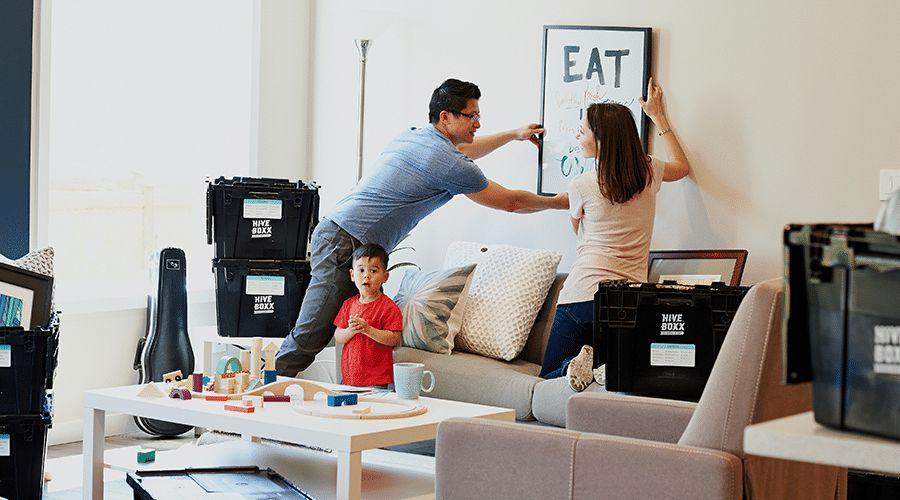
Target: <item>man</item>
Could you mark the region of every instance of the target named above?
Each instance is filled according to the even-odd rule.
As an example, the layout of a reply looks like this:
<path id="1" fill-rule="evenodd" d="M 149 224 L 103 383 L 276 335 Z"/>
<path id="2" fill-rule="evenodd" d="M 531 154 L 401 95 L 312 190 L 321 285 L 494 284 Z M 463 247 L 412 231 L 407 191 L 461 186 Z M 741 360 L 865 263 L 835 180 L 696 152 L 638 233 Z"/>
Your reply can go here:
<path id="1" fill-rule="evenodd" d="M 311 243 L 311 278 L 295 326 L 282 344 L 275 361 L 278 375 L 292 376 L 307 368 L 335 334 L 333 321 L 343 302 L 357 292 L 349 276 L 352 251 L 363 244 L 376 243 L 390 250 L 426 216 L 460 193 L 479 204 L 496 209 L 519 213 L 568 208 L 568 194 L 545 197 L 526 191 L 507 189 L 488 179 L 473 161 L 514 140 L 529 140 L 537 145 L 537 136 L 544 131 L 536 124 L 475 139 L 475 134 L 480 126 L 479 105 L 480 91 L 475 84 L 449 78 L 433 92 L 429 108 L 430 127 L 407 129 L 386 147 L 372 171 L 322 219 L 313 232 Z"/>

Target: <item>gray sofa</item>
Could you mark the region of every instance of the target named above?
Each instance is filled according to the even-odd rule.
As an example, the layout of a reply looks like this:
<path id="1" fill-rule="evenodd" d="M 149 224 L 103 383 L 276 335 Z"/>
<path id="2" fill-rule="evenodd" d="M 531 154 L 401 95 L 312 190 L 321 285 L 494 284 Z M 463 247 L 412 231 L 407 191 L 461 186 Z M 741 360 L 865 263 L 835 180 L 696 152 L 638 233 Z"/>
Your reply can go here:
<path id="1" fill-rule="evenodd" d="M 516 359 L 508 362 L 466 352 L 454 351 L 449 355 L 439 354 L 407 347 L 400 347 L 394 351 L 394 362 L 419 362 L 435 374 L 435 385 L 430 397 L 510 408 L 516 410 L 516 419 L 520 421 L 539 421 L 544 424 L 565 427 L 566 402 L 573 393 L 564 378 L 545 380 L 539 377 L 542 360 L 555 313 L 558 294 L 567 274 L 559 273 L 556 277 L 537 316 L 524 349 Z M 588 388 L 587 392 L 605 392 L 602 387 L 595 383 Z"/>

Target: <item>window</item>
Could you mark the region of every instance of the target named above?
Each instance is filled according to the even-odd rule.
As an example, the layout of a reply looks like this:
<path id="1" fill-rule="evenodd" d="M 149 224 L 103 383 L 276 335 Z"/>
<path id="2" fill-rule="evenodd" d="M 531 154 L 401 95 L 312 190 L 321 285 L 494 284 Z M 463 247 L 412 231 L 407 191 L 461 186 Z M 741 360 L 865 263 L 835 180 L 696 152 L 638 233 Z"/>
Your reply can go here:
<path id="1" fill-rule="evenodd" d="M 151 255 L 166 247 L 179 247 L 186 252 L 189 288 L 212 289 L 215 280 L 210 267 L 214 248 L 206 242 L 206 177 L 251 175 L 253 32 L 253 1 L 204 0 L 81 0 L 52 2 L 49 150 L 49 241 L 56 251 L 55 268 L 59 300 L 146 295 Z"/>

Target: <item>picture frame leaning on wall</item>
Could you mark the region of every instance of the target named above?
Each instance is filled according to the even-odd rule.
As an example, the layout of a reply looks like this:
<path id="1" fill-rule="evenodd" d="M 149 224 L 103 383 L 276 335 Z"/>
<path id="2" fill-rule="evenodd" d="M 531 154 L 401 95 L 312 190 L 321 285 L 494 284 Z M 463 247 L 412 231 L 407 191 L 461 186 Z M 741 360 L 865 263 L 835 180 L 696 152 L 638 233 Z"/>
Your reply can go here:
<path id="1" fill-rule="evenodd" d="M 26 330 L 30 330 L 36 327 L 47 327 L 51 318 L 52 277 L 32 272 L 24 269 L 0 262 L 0 327 L 22 327 Z"/>
<path id="2" fill-rule="evenodd" d="M 650 74 L 651 41 L 652 29 L 635 27 L 602 27 L 545 25 L 543 31 L 543 61 L 541 123 L 545 130 L 539 144 L 538 167 L 538 194 L 550 196 L 567 191 L 569 181 L 577 174 L 595 168 L 592 162 L 584 159 L 576 135 L 584 112 L 591 103 L 612 101 L 624 104 L 632 111 L 645 150 L 648 144 L 647 133 L 649 119 L 643 113 L 638 97 L 645 93 Z"/>

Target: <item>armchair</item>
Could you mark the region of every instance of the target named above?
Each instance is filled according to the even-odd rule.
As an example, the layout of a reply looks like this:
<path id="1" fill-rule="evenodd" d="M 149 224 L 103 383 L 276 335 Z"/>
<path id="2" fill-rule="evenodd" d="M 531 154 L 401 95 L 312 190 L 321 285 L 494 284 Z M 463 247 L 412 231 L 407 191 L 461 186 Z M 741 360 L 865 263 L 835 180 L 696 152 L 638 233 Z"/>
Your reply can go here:
<path id="1" fill-rule="evenodd" d="M 439 424 L 436 443 L 436 500 L 489 498 L 498 499 L 544 498 L 551 499 L 733 499 L 816 498 L 841 499 L 846 497 L 846 469 L 744 455 L 742 448 L 743 430 L 747 425 L 811 410 L 810 385 L 782 385 L 780 336 L 783 289 L 781 278 L 756 284 L 743 299 L 716 360 L 709 380 L 698 403 L 607 393 L 580 393 L 568 399 L 566 429 L 465 419 L 451 419 Z"/>

